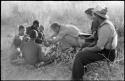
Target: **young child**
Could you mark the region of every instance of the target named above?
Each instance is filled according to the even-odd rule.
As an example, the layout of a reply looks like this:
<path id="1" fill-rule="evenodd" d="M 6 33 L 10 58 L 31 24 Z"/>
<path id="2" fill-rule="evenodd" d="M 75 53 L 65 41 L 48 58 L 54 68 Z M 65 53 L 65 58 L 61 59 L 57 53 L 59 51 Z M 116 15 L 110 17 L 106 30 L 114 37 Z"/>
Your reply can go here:
<path id="1" fill-rule="evenodd" d="M 22 25 L 19 26 L 19 31 L 18 35 L 15 36 L 12 43 L 12 49 L 14 50 L 13 53 L 11 60 L 17 59 L 17 58 L 22 56 L 20 49 L 20 45 L 24 42 L 28 41 L 29 38 L 28 37 L 25 33 L 26 30 L 24 26 Z"/>

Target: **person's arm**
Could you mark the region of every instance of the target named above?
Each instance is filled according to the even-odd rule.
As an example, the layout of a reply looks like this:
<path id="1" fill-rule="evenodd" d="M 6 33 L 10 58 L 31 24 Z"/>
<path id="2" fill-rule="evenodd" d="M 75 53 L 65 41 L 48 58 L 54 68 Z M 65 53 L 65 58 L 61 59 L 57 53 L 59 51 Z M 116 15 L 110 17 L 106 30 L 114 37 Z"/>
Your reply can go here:
<path id="1" fill-rule="evenodd" d="M 13 47 L 14 46 L 15 47 L 14 43 L 15 41 L 16 36 L 14 36 L 14 38 L 12 40 L 11 46 Z"/>
<path id="2" fill-rule="evenodd" d="M 54 37 L 55 38 L 57 35 L 58 34 L 54 32 L 45 42 L 45 45 L 47 45 L 47 47 L 51 45 L 53 42 L 52 43 Z"/>
<path id="3" fill-rule="evenodd" d="M 50 39 L 52 39 L 52 38 L 57 36 L 57 33 L 55 31 L 51 37 L 50 35 Z"/>
<path id="4" fill-rule="evenodd" d="M 18 48 L 21 44 L 21 39 L 16 35 L 13 40 L 12 45 L 13 46 L 16 48 Z"/>
<path id="5" fill-rule="evenodd" d="M 64 30 L 64 31 L 59 32 L 59 33 L 56 37 L 52 39 L 52 42 L 55 43 L 61 40 L 67 33 L 68 32 Z"/>
<path id="6" fill-rule="evenodd" d="M 98 35 L 98 39 L 97 44 L 93 47 L 89 47 L 85 49 L 91 50 L 95 50 L 99 51 L 103 49 L 104 49 L 104 47 L 107 42 L 110 35 L 110 31 L 111 32 L 108 26 L 109 25 L 105 25 L 99 30 Z"/>
<path id="7" fill-rule="evenodd" d="M 92 35 L 89 37 L 87 38 L 89 39 L 94 38 L 95 33 L 97 32 L 95 30 Z"/>
<path id="8" fill-rule="evenodd" d="M 85 40 L 94 39 L 94 35 L 93 34 L 90 36 L 85 38 Z"/>
<path id="9" fill-rule="evenodd" d="M 42 31 L 42 36 L 43 42 L 45 40 L 45 36 L 43 32 Z"/>

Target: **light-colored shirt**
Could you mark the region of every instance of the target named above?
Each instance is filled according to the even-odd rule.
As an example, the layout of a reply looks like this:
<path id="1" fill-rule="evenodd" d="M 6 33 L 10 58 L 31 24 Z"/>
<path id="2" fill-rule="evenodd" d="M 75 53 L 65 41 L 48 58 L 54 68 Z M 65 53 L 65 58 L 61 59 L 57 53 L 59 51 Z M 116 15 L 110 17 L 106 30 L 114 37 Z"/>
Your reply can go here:
<path id="1" fill-rule="evenodd" d="M 117 33 L 114 26 L 109 20 L 104 20 L 106 21 L 102 22 L 100 26 L 102 28 L 99 28 L 98 32 L 98 36 L 97 47 L 101 49 L 105 49 L 103 48 L 110 49 L 115 49 L 117 46 Z"/>

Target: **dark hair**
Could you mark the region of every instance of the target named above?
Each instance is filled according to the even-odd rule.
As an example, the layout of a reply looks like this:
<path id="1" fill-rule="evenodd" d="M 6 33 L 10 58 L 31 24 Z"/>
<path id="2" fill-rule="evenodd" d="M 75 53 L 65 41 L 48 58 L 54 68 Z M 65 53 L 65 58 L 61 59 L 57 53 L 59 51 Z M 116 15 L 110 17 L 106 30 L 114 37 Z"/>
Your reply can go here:
<path id="1" fill-rule="evenodd" d="M 86 10 L 85 9 L 85 13 L 91 16 L 93 15 L 92 12 L 93 9 L 94 11 L 94 8 L 90 8 Z"/>
<path id="2" fill-rule="evenodd" d="M 34 20 L 33 23 L 34 24 L 38 24 L 39 26 L 39 21 L 38 20 Z"/>
<path id="3" fill-rule="evenodd" d="M 107 19 L 100 16 L 95 13 L 93 14 L 103 20 Z"/>
<path id="4" fill-rule="evenodd" d="M 51 28 L 60 27 L 59 23 L 53 23 L 51 26 Z"/>
<path id="5" fill-rule="evenodd" d="M 24 29 L 26 28 L 22 25 L 20 25 L 19 28 L 19 30 Z"/>
<path id="6" fill-rule="evenodd" d="M 30 38 L 33 38 L 31 39 L 36 38 L 38 37 L 38 34 L 36 30 L 31 30 L 29 34 Z"/>

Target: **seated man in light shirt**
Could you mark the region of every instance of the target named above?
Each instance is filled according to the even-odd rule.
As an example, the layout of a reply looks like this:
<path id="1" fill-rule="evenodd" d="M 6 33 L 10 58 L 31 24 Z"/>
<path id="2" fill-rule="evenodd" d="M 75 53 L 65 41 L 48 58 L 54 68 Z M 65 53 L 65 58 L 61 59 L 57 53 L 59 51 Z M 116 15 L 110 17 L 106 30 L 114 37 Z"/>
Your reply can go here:
<path id="1" fill-rule="evenodd" d="M 114 26 L 111 21 L 108 20 L 107 12 L 107 8 L 95 8 L 94 15 L 95 16 L 94 19 L 95 20 L 99 22 L 96 24 L 99 24 L 98 29 L 97 35 L 98 39 L 96 45 L 92 47 L 87 47 L 83 50 L 79 52 L 76 56 L 73 64 L 72 75 L 72 80 L 81 80 L 84 78 L 82 78 L 85 73 L 83 72 L 85 72 L 84 67 L 85 66 L 90 63 L 101 60 L 108 58 L 110 61 L 114 61 L 115 57 L 115 49 L 117 46 L 117 33 Z"/>

